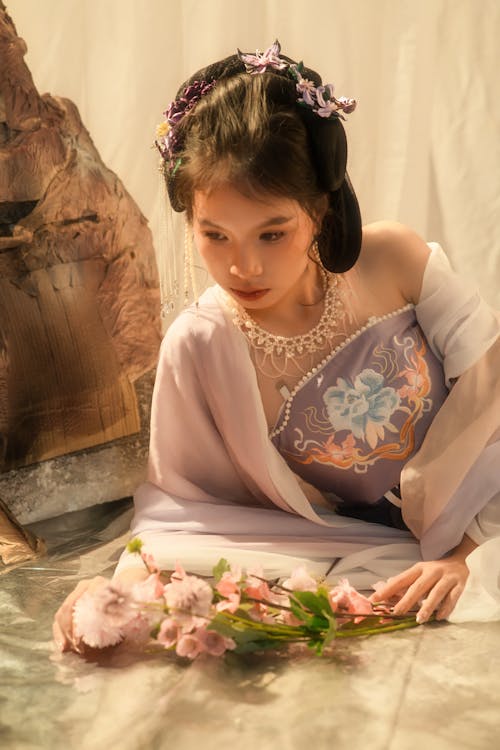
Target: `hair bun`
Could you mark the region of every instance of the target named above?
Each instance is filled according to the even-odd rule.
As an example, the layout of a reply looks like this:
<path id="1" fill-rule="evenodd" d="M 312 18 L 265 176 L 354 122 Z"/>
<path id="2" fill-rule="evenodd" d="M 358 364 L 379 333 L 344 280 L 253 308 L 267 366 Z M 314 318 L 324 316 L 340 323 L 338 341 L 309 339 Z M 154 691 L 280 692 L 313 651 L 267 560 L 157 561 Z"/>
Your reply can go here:
<path id="1" fill-rule="evenodd" d="M 322 119 L 309 109 L 300 108 L 300 112 L 308 133 L 312 156 L 318 178 L 319 187 L 326 192 L 332 192 L 340 189 L 345 178 L 347 165 L 347 142 L 345 131 L 339 118 Z"/>

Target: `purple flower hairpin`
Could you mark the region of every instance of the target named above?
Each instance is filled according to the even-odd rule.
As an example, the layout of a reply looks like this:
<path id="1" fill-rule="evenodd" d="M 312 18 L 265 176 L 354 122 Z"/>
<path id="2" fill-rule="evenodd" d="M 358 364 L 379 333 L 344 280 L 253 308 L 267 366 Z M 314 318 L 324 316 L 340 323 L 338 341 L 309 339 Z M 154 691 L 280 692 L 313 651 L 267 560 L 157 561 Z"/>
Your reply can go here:
<path id="1" fill-rule="evenodd" d="M 356 100 L 345 97 L 335 98 L 333 84 L 328 84 L 316 87 L 313 82 L 303 77 L 302 72 L 304 68 L 303 63 L 291 64 L 280 57 L 281 47 L 277 39 L 265 52 L 261 53 L 257 50 L 256 54 L 243 53 L 238 49 L 238 56 L 245 66 L 246 71 L 252 75 L 263 73 L 269 69 L 279 71 L 284 71 L 296 81 L 297 92 L 299 96 L 297 101 L 299 105 L 308 107 L 319 116 L 326 119 L 333 117 L 344 118 L 342 113 L 348 114 L 354 111 L 356 104 Z"/>
<path id="2" fill-rule="evenodd" d="M 177 150 L 178 142 L 176 134 L 176 127 L 186 114 L 193 109 L 193 108 L 203 96 L 215 86 L 216 80 L 208 82 L 202 80 L 200 81 L 195 81 L 190 85 L 185 88 L 180 96 L 171 102 L 167 109 L 164 113 L 165 121 L 158 126 L 156 134 L 157 136 L 155 143 L 164 161 L 168 161 L 170 169 L 175 168 L 175 161 L 174 157 Z"/>
<path id="3" fill-rule="evenodd" d="M 342 113 L 349 114 L 355 110 L 357 103 L 355 99 L 344 97 L 335 98 L 334 93 L 334 84 L 321 85 L 316 87 L 313 82 L 302 77 L 303 63 L 296 64 L 289 65 L 290 73 L 296 81 L 297 92 L 299 95 L 297 102 L 300 106 L 304 106 L 309 108 L 322 118 L 338 117 L 345 120 Z"/>
<path id="4" fill-rule="evenodd" d="M 281 51 L 281 47 L 277 39 L 265 52 L 261 53 L 257 50 L 255 54 L 243 53 L 238 49 L 238 56 L 245 66 L 247 72 L 253 75 L 266 72 L 268 68 L 276 70 L 284 70 L 290 66 L 287 62 L 279 57 Z"/>

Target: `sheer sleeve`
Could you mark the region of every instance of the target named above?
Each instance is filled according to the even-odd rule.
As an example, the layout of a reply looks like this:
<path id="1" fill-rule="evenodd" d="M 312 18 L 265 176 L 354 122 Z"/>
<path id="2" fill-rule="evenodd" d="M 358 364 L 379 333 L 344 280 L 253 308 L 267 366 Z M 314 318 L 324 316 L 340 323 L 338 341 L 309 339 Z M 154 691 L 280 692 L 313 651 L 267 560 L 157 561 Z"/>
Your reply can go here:
<path id="1" fill-rule="evenodd" d="M 500 492 L 497 492 L 474 518 L 466 530 L 466 534 L 478 545 L 482 544 L 490 539 L 500 536 Z"/>
<path id="2" fill-rule="evenodd" d="M 434 353 L 442 360 L 447 385 L 477 362 L 498 338 L 500 331 L 499 315 L 481 297 L 477 289 L 454 272 L 445 253 L 437 243 L 429 243 L 431 253 L 424 275 L 420 298 L 416 308 L 417 319 Z"/>
<path id="3" fill-rule="evenodd" d="M 402 512 L 407 525 L 420 540 L 424 558 L 439 557 L 458 544 L 467 528 L 471 527 L 473 535 L 479 535 L 477 514 L 487 513 L 488 519 L 493 510 L 483 511 L 500 491 L 500 473 L 497 468 L 500 458 L 499 426 L 500 404 L 500 364 L 499 317 L 481 298 L 477 291 L 464 282 L 452 271 L 444 253 L 438 245 L 433 245 L 424 277 L 421 296 L 416 308 L 417 319 L 432 348 L 442 361 L 447 381 L 452 387 L 450 394 L 436 416 L 420 449 L 404 468 L 401 476 Z M 492 528 L 489 520 L 486 526 L 490 532 Z"/>

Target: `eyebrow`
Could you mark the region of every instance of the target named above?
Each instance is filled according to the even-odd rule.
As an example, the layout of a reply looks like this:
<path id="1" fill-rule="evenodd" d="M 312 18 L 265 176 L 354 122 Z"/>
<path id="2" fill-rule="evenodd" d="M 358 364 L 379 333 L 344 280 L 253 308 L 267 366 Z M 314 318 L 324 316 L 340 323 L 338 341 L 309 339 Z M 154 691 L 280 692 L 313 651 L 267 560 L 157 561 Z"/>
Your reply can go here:
<path id="1" fill-rule="evenodd" d="M 285 224 L 291 221 L 295 216 L 278 216 L 267 219 L 258 226 L 257 229 L 261 229 L 265 227 L 272 226 L 277 226 Z M 222 226 L 214 222 L 207 218 L 200 218 L 198 222 L 200 226 L 216 228 L 223 228 Z"/>

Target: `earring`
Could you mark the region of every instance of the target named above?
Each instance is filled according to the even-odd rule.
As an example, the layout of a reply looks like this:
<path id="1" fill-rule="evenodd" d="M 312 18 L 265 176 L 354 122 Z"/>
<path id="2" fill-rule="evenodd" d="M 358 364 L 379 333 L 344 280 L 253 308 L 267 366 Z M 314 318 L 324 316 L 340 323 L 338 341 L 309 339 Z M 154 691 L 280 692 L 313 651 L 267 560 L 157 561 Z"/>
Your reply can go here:
<path id="1" fill-rule="evenodd" d="M 184 241 L 184 304 L 186 307 L 189 303 L 190 294 L 191 294 L 197 308 L 198 306 L 198 294 L 195 271 L 194 260 L 193 245 L 192 230 L 188 222 L 185 222 Z"/>
<path id="2" fill-rule="evenodd" d="M 159 215 L 159 227 L 157 261 L 159 276 L 161 307 L 161 317 L 167 321 L 174 313 L 177 307 L 180 293 L 177 266 L 177 255 L 175 251 L 176 243 L 176 230 L 174 222 L 173 212 L 168 208 L 168 198 L 162 164 L 159 171 L 160 175 L 160 193 L 161 199 Z"/>
<path id="3" fill-rule="evenodd" d="M 160 285 L 161 307 L 161 316 L 167 325 L 180 312 L 180 308 L 187 305 L 193 300 L 198 308 L 198 286 L 195 266 L 192 230 L 183 213 L 173 211 L 169 203 L 165 181 L 160 174 L 161 202 L 159 217 L 159 227 L 157 259 Z"/>
<path id="4" fill-rule="evenodd" d="M 308 252 L 310 259 L 316 262 L 321 262 L 318 241 L 318 236 L 314 236 Z"/>

